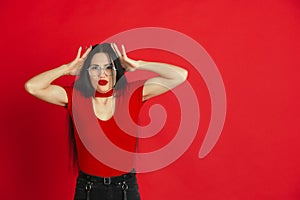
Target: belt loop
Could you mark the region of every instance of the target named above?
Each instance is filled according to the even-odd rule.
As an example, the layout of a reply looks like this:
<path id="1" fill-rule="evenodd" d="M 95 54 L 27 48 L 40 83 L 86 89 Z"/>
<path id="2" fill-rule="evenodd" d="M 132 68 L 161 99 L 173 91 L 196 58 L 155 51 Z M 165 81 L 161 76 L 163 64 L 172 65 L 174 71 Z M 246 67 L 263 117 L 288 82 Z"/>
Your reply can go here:
<path id="1" fill-rule="evenodd" d="M 110 185 L 111 183 L 111 178 L 109 177 L 107 178 L 103 178 L 103 181 L 104 185 Z"/>

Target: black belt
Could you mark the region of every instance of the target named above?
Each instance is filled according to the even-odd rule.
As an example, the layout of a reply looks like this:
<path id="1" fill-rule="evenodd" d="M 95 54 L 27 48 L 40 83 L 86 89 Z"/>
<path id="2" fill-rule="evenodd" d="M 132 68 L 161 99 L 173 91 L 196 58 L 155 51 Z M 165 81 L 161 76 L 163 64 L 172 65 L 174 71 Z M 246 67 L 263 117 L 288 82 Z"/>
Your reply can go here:
<path id="1" fill-rule="evenodd" d="M 84 177 L 86 179 L 95 183 L 103 183 L 104 185 L 117 184 L 118 184 L 127 180 L 135 176 L 135 173 L 133 172 L 128 173 L 120 175 L 121 176 L 105 177 L 101 177 L 87 174 L 81 171 L 80 170 L 79 175 L 80 177 Z"/>

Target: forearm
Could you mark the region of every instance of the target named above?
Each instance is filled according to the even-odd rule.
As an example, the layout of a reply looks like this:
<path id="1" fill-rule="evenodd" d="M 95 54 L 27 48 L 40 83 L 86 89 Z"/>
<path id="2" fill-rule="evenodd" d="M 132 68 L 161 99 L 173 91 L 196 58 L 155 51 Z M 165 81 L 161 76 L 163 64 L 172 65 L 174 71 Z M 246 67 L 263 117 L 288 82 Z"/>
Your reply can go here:
<path id="1" fill-rule="evenodd" d="M 137 69 L 141 70 L 145 70 L 153 72 L 157 74 L 162 78 L 175 81 L 182 82 L 185 80 L 186 80 L 188 72 L 184 69 L 180 67 L 169 64 L 157 62 L 151 62 L 141 61 L 137 61 L 138 65 L 138 67 Z"/>
<path id="2" fill-rule="evenodd" d="M 64 75 L 68 74 L 67 68 L 66 64 L 48 71 L 46 71 L 42 73 L 35 76 L 26 82 L 25 86 L 26 90 L 30 93 L 33 93 L 37 91 L 45 89 L 50 86 L 53 81 Z"/>

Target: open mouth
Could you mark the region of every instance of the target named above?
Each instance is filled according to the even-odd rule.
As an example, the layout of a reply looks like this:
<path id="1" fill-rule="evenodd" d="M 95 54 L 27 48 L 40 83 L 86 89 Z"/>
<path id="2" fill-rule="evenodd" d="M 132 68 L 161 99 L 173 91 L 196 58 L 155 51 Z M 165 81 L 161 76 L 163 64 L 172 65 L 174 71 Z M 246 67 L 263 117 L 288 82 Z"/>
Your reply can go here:
<path id="1" fill-rule="evenodd" d="M 99 85 L 103 86 L 107 84 L 109 82 L 106 80 L 99 80 L 98 83 Z"/>

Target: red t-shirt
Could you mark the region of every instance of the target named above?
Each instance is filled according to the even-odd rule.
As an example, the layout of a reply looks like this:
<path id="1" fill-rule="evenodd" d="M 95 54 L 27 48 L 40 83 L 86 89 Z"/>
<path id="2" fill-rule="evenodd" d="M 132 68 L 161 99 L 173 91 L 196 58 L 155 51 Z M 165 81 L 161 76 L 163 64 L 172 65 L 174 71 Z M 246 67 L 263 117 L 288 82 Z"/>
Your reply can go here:
<path id="1" fill-rule="evenodd" d="M 126 88 L 121 92 L 116 93 L 115 108 L 114 115 L 109 120 L 105 121 L 98 119 L 94 113 L 92 105 L 92 98 L 87 98 L 81 95 L 79 91 L 72 87 L 64 87 L 65 90 L 68 96 L 68 101 L 67 108 L 72 118 L 74 127 L 74 133 L 76 144 L 79 165 L 79 169 L 86 173 L 97 176 L 105 177 L 116 176 L 126 173 L 132 170 L 134 162 L 134 153 L 136 149 L 137 136 L 136 138 L 139 112 L 143 103 L 142 101 L 143 81 L 135 81 L 127 84 Z M 99 139 L 100 134 L 107 138 L 113 145 L 121 149 L 121 150 L 109 147 L 102 142 L 106 139 Z M 125 124 L 127 130 L 124 131 L 124 123 L 130 124 L 128 126 Z M 127 156 L 122 156 L 119 152 L 124 152 Z M 132 152 L 132 154 L 127 154 L 126 152 Z M 106 159 L 101 159 L 103 155 Z M 130 135 L 126 133 L 130 131 Z M 95 157 L 94 152 L 97 152 Z M 120 168 L 117 166 L 123 166 Z"/>

